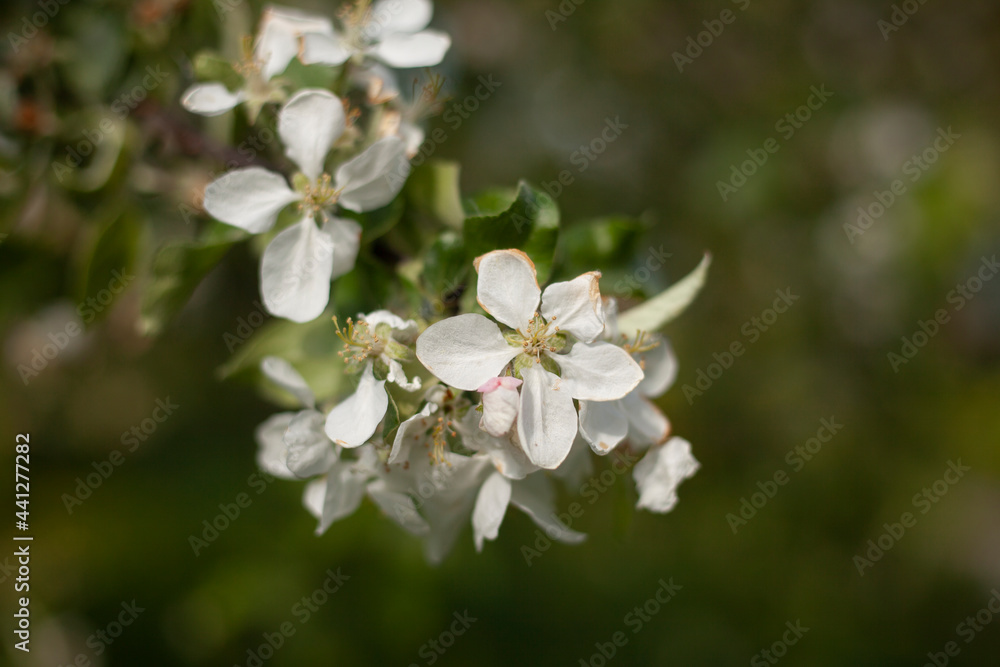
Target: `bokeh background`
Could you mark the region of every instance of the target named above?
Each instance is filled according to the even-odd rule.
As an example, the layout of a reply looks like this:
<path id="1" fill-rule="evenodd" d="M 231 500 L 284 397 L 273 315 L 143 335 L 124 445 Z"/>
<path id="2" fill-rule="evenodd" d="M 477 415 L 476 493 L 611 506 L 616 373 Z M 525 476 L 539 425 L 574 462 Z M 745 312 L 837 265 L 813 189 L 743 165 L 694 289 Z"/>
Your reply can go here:
<path id="1" fill-rule="evenodd" d="M 257 3 L 72 0 L 15 52 L 12 39 L 44 2 L 5 2 L 0 97 L 0 351 L 0 440 L 11 469 L 15 433 L 32 434 L 32 653 L 13 652 L 12 618 L 4 612 L 1 663 L 15 665 L 248 665 L 248 654 L 288 620 L 298 628 L 266 665 L 424 665 L 457 611 L 477 619 L 435 663 L 442 665 L 604 664 L 596 646 L 624 630 L 628 639 L 608 664 L 771 664 L 763 654 L 797 621 L 810 630 L 780 658 L 791 665 L 923 665 L 953 640 L 960 652 L 937 664 L 995 665 L 1000 647 L 1000 614 L 982 613 L 972 637 L 958 625 L 984 608 L 1000 584 L 1000 280 L 989 281 L 959 310 L 950 298 L 1000 247 L 1000 6 L 991 1 L 901 3 L 891 33 L 893 3 L 853 0 L 688 3 L 646 0 L 440 0 L 434 22 L 455 38 L 443 70 L 456 102 L 473 93 L 484 75 L 502 85 L 457 127 L 438 117 L 448 139 L 433 146 L 436 156 L 461 162 L 463 192 L 518 182 L 552 183 L 564 169 L 573 176 L 557 200 L 567 223 L 620 213 L 643 220 L 645 230 L 605 274 L 602 291 L 627 300 L 629 275 L 652 293 L 685 275 L 708 249 L 715 259 L 702 297 L 668 330 L 681 361 L 679 381 L 660 403 L 703 465 L 670 515 L 630 514 L 631 481 L 621 480 L 573 524 L 591 535 L 581 547 L 554 546 L 527 565 L 521 549 L 537 538 L 530 520 L 512 511 L 497 540 L 477 556 L 468 530 L 441 567 L 426 566 L 417 543 L 368 505 L 318 539 L 300 501 L 301 485 L 278 481 L 256 494 L 253 429 L 276 409 L 242 376 L 220 380 L 218 369 L 234 359 L 225 339 L 257 310 L 256 258 L 245 245 L 231 250 L 174 323 L 153 339 L 136 333 L 144 267 L 162 240 L 190 234 L 202 218 L 181 215 L 226 160 L 225 126 L 185 114 L 176 100 L 192 79 L 190 56 L 205 48 L 225 49 L 257 19 Z M 137 278 L 93 325 L 25 386 L 16 368 L 67 324 L 86 290 L 96 237 L 125 217 Z M 141 81 L 148 67 L 159 67 L 166 76 L 103 137 L 87 166 L 60 181 L 52 166 Z M 121 437 L 168 398 L 179 407 L 71 514 L 62 497 L 121 445 Z M 244 491 L 253 503 L 197 557 L 188 539 Z M 780 470 L 790 480 L 735 534 L 727 518 Z M 772 136 L 780 148 L 724 201 L 717 185 Z M 662 577 L 684 588 L 634 635 L 624 617 L 654 596 Z M 331 567 L 351 578 L 302 625 L 292 607 L 323 584 Z M 862 576 L 855 561 L 906 511 L 917 520 Z M 844 230 L 898 178 L 907 189 L 858 237 Z M 824 417 L 844 426 L 800 471 L 785 456 L 815 436 Z M 949 318 L 907 364 L 888 360 L 941 308 Z M 107 647 L 87 640 L 133 600 L 145 611 Z M 616 117 L 628 126 L 583 172 L 576 153 Z M 737 340 L 746 350 L 698 396 L 684 390 Z M 676 57 L 725 9 L 735 18 L 679 71 Z M 813 86 L 834 93 L 789 135 L 775 125 L 807 101 Z M 906 164 L 948 127 L 960 136 L 924 170 Z M 926 515 L 913 499 L 959 461 L 971 469 L 955 484 L 939 483 Z M 800 298 L 765 331 L 748 333 L 785 288 Z M 13 575 L 4 568 L 0 601 L 13 610 Z M 641 269 L 652 252 L 670 254 L 657 272 Z M 303 0 L 295 6 L 332 13 L 336 5 Z"/>

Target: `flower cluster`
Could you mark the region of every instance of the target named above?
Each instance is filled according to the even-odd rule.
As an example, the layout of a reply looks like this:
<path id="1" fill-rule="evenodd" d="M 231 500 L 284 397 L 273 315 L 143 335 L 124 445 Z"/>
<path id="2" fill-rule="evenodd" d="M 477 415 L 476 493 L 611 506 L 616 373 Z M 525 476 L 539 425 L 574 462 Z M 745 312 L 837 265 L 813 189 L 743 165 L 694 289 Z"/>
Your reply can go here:
<path id="1" fill-rule="evenodd" d="M 524 511 L 553 538 L 572 544 L 585 538 L 555 518 L 553 479 L 589 474 L 589 450 L 602 456 L 621 446 L 646 453 L 632 471 L 639 494 L 638 507 L 657 512 L 669 512 L 677 501 L 677 486 L 699 468 L 686 439 L 671 436 L 670 423 L 651 400 L 666 391 L 676 378 L 677 362 L 669 343 L 659 334 L 621 329 L 629 314 L 618 317 L 615 301 L 601 298 L 596 271 L 540 289 L 532 261 L 520 250 L 491 251 L 476 260 L 478 302 L 496 321 L 477 313 L 462 314 L 430 324 L 418 336 L 419 324 L 383 310 L 360 316 L 340 329 L 345 372 L 360 375 L 355 392 L 321 413 L 304 379 L 285 360 L 265 358 L 261 369 L 270 380 L 296 397 L 303 411 L 277 414 L 258 428 L 259 464 L 271 474 L 288 479 L 312 479 L 305 489 L 304 504 L 319 520 L 318 533 L 357 509 L 365 495 L 408 531 L 425 539 L 426 557 L 435 562 L 448 553 L 464 523 L 471 520 L 477 549 L 496 537 L 510 504 Z M 406 395 L 423 389 L 420 374 L 429 382 L 411 416 L 402 420 L 399 406 L 415 402 Z M 414 368 L 410 379 L 403 364 Z"/>
<path id="2" fill-rule="evenodd" d="M 552 538 L 573 544 L 585 538 L 556 518 L 555 480 L 571 483 L 591 469 L 592 459 L 623 447 L 643 458 L 632 468 L 640 508 L 666 513 L 677 503 L 677 486 L 699 468 L 687 440 L 672 436 L 670 423 L 652 401 L 668 389 L 677 375 L 676 357 L 660 330 L 692 301 L 704 279 L 708 261 L 669 290 L 620 315 L 615 300 L 601 297 L 599 270 L 562 281 L 549 280 L 559 221 L 554 203 L 522 183 L 509 206 L 490 198 L 455 223 L 455 205 L 437 217 L 449 221 L 441 230 L 417 226 L 405 239 L 430 237 L 405 264 L 394 259 L 390 269 L 409 303 L 408 320 L 377 302 L 373 311 L 326 324 L 342 346 L 331 367 L 354 389 L 318 400 L 297 350 L 260 360 L 262 376 L 291 399 L 298 409 L 274 415 L 257 428 L 258 464 L 275 477 L 307 481 L 302 502 L 318 521 L 318 534 L 355 511 L 366 497 L 407 531 L 422 538 L 428 560 L 439 561 L 448 553 L 463 526 L 471 521 L 476 549 L 496 538 L 510 504 L 523 511 Z M 220 115 L 242 105 L 250 122 L 273 119 L 290 170 L 250 166 L 231 170 L 205 187 L 204 210 L 217 220 L 263 238 L 259 281 L 264 305 L 271 314 L 299 326 L 331 311 L 331 281 L 354 271 L 374 219 L 398 203 L 424 135 L 420 120 L 437 109 L 442 80 L 433 76 L 417 100 L 404 101 L 392 69 L 439 64 L 450 46 L 450 37 L 427 27 L 433 14 L 430 0 L 357 0 L 333 20 L 273 6 L 265 9 L 256 38 L 245 42 L 243 59 L 223 72 L 225 80 L 195 84 L 183 95 L 183 106 L 202 115 Z M 425 290 L 447 260 L 460 274 L 445 290 L 454 297 L 446 310 Z M 294 67 L 327 70 L 330 88 L 296 84 L 292 74 Z M 528 246 L 545 265 L 543 274 L 524 250 Z M 483 237 L 510 240 L 500 246 L 484 244 Z M 299 359 L 298 369 L 282 356 Z"/>

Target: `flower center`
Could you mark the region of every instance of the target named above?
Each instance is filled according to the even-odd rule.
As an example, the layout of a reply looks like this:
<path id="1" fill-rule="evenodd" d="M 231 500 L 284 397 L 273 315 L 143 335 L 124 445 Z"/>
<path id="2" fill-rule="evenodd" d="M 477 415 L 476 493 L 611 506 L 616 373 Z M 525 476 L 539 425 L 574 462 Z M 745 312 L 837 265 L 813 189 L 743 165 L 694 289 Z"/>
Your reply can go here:
<path id="1" fill-rule="evenodd" d="M 299 209 L 314 215 L 333 206 L 338 200 L 342 190 L 335 189 L 332 184 L 332 177 L 324 172 L 314 183 L 310 183 L 304 179 L 298 186 L 298 190 L 302 195 L 299 205 Z"/>
<path id="2" fill-rule="evenodd" d="M 521 346 L 523 354 L 528 355 L 539 361 L 543 353 L 557 353 L 566 346 L 566 337 L 555 324 L 556 316 L 547 322 L 541 316 L 536 314 L 529 323 L 525 329 L 509 333 L 507 339 L 512 346 Z"/>
<path id="3" fill-rule="evenodd" d="M 337 354 L 348 364 L 362 364 L 367 358 L 379 356 L 384 350 L 387 342 L 387 337 L 380 336 L 377 332 L 373 332 L 367 322 L 363 321 L 354 322 L 352 318 L 347 318 L 346 327 L 341 328 L 335 315 L 333 321 L 335 325 L 337 336 L 344 342 L 344 349 Z"/>

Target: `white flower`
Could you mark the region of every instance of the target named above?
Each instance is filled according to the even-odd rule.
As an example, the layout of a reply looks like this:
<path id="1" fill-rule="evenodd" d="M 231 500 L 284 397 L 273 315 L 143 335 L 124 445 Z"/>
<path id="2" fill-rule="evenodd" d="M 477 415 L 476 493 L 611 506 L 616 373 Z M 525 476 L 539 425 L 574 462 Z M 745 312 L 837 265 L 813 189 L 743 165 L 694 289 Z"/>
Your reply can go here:
<path id="1" fill-rule="evenodd" d="M 586 535 L 569 529 L 556 516 L 554 501 L 554 492 L 549 481 L 544 475 L 534 474 L 522 480 L 512 481 L 498 472 L 492 474 L 483 484 L 477 496 L 472 516 L 476 550 L 481 552 L 484 540 L 494 540 L 497 536 L 508 506 L 513 504 L 527 514 L 552 539 L 571 544 L 576 544 L 586 539 Z"/>
<path id="2" fill-rule="evenodd" d="M 419 378 L 407 379 L 400 362 L 413 356 L 406 344 L 412 341 L 417 329 L 416 321 L 406 321 L 383 309 L 367 315 L 360 315 L 357 324 L 349 319 L 346 332 L 338 327 L 338 334 L 345 343 L 345 348 L 340 354 L 348 364 L 349 369 L 361 368 L 361 377 L 356 391 L 348 398 L 333 408 L 326 418 L 325 433 L 332 441 L 344 447 L 353 448 L 363 445 L 371 438 L 386 414 L 389 402 L 385 387 L 387 380 L 408 391 L 416 391 L 422 386 Z M 376 379 L 376 368 L 381 379 Z"/>
<path id="3" fill-rule="evenodd" d="M 483 409 L 480 428 L 496 438 L 506 435 L 510 430 L 514 423 L 518 413 L 519 396 L 517 389 L 523 382 L 513 377 L 508 376 L 491 378 L 476 391 L 482 393 L 482 403 Z"/>
<path id="4" fill-rule="evenodd" d="M 467 314 L 443 320 L 429 327 L 416 341 L 417 358 L 444 383 L 472 392 L 502 373 L 513 360 L 513 372 L 522 379 L 517 422 L 517 438 L 533 464 L 548 469 L 556 468 L 567 456 L 579 427 L 573 400 L 604 401 L 620 399 L 638 385 L 644 375 L 636 362 L 620 347 L 601 341 L 593 342 L 604 329 L 604 313 L 598 286 L 599 272 L 590 272 L 571 281 L 551 284 L 542 295 L 533 263 L 524 253 L 514 250 L 493 251 L 477 259 L 479 304 L 498 321 L 514 329 L 505 335 L 489 318 L 476 314 Z"/>
<path id="5" fill-rule="evenodd" d="M 275 78 L 285 70 L 292 59 L 298 54 L 300 38 L 307 33 L 319 35 L 334 35 L 333 26 L 329 19 L 282 7 L 270 6 L 264 10 L 252 53 L 247 53 L 243 61 L 233 67 L 243 78 L 243 87 L 233 92 L 220 82 L 199 83 L 190 87 L 182 96 L 182 105 L 191 112 L 207 116 L 220 115 L 245 101 L 251 122 L 254 122 L 263 103 L 284 101 L 285 93 Z"/>
<path id="6" fill-rule="evenodd" d="M 676 379 L 678 368 L 677 359 L 668 341 L 660 335 L 638 332 L 634 337 L 617 336 L 617 304 L 609 299 L 605 307 L 607 321 L 606 338 L 621 340 L 623 349 L 630 353 L 643 370 L 644 378 L 635 389 L 620 400 L 604 402 L 580 401 L 580 433 L 598 455 L 605 455 L 627 438 L 633 446 L 641 448 L 661 444 L 669 438 L 671 426 L 668 419 L 650 399 L 657 398 L 670 388 Z"/>
<path id="7" fill-rule="evenodd" d="M 275 236 L 263 254 L 261 266 L 261 286 L 264 304 L 272 314 L 298 322 L 312 321 L 325 310 L 330 294 L 330 281 L 354 268 L 362 228 L 354 221 L 334 216 L 329 212 L 337 205 L 360 213 L 387 205 L 399 193 L 409 169 L 403 142 L 397 138 L 382 139 L 354 158 L 339 166 L 333 176 L 323 171 L 326 154 L 345 130 L 345 114 L 340 99 L 325 90 L 305 89 L 296 94 L 279 112 L 278 132 L 286 146 L 286 154 L 302 171 L 293 181 L 298 185 L 294 191 L 281 175 L 259 167 L 237 169 L 222 176 L 206 188 L 204 204 L 206 210 L 219 220 L 254 233 L 266 232 L 272 228 L 280 211 L 290 204 L 297 203 L 302 215 L 301 219 Z"/>
<path id="8" fill-rule="evenodd" d="M 302 61 L 307 64 L 340 65 L 352 58 L 359 60 L 370 57 L 396 68 L 411 68 L 432 66 L 440 63 L 451 44 L 450 36 L 439 31 L 426 29 L 432 17 L 433 7 L 431 0 L 377 0 L 369 7 L 369 0 L 358 0 L 353 9 L 343 17 L 343 31 L 339 33 L 315 32 L 304 36 Z"/>
<path id="9" fill-rule="evenodd" d="M 633 469 L 633 474 L 640 496 L 636 507 L 660 513 L 667 513 L 675 506 L 678 499 L 676 490 L 681 482 L 693 476 L 701 465 L 692 455 L 690 443 L 683 438 L 673 437 L 665 445 L 652 448 Z"/>

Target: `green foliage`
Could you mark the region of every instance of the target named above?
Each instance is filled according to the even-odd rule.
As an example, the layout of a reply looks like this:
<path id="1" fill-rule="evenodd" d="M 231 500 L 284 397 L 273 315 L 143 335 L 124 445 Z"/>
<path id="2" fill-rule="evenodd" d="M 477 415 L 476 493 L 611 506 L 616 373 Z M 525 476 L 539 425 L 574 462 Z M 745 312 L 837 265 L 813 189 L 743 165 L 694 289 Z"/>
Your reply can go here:
<path id="1" fill-rule="evenodd" d="M 105 227 L 98 232 L 85 262 L 82 267 L 82 277 L 80 281 L 82 288 L 81 301 L 96 299 L 108 293 L 111 285 L 117 288 L 123 281 L 115 276 L 128 274 L 135 269 L 142 233 L 142 225 L 133 211 L 127 210 L 112 219 Z M 107 307 L 97 311 L 97 315 L 92 323 L 99 321 L 111 311 Z M 115 289 L 114 294 L 118 293 L 121 289 Z"/>
<path id="2" fill-rule="evenodd" d="M 153 262 L 151 279 L 142 299 L 141 324 L 142 330 L 148 335 L 158 335 L 187 302 L 194 291 L 204 278 L 221 260 L 232 246 L 246 235 L 242 232 L 229 226 L 216 223 L 207 228 L 199 240 L 174 243 L 169 244 L 160 251 Z"/>

